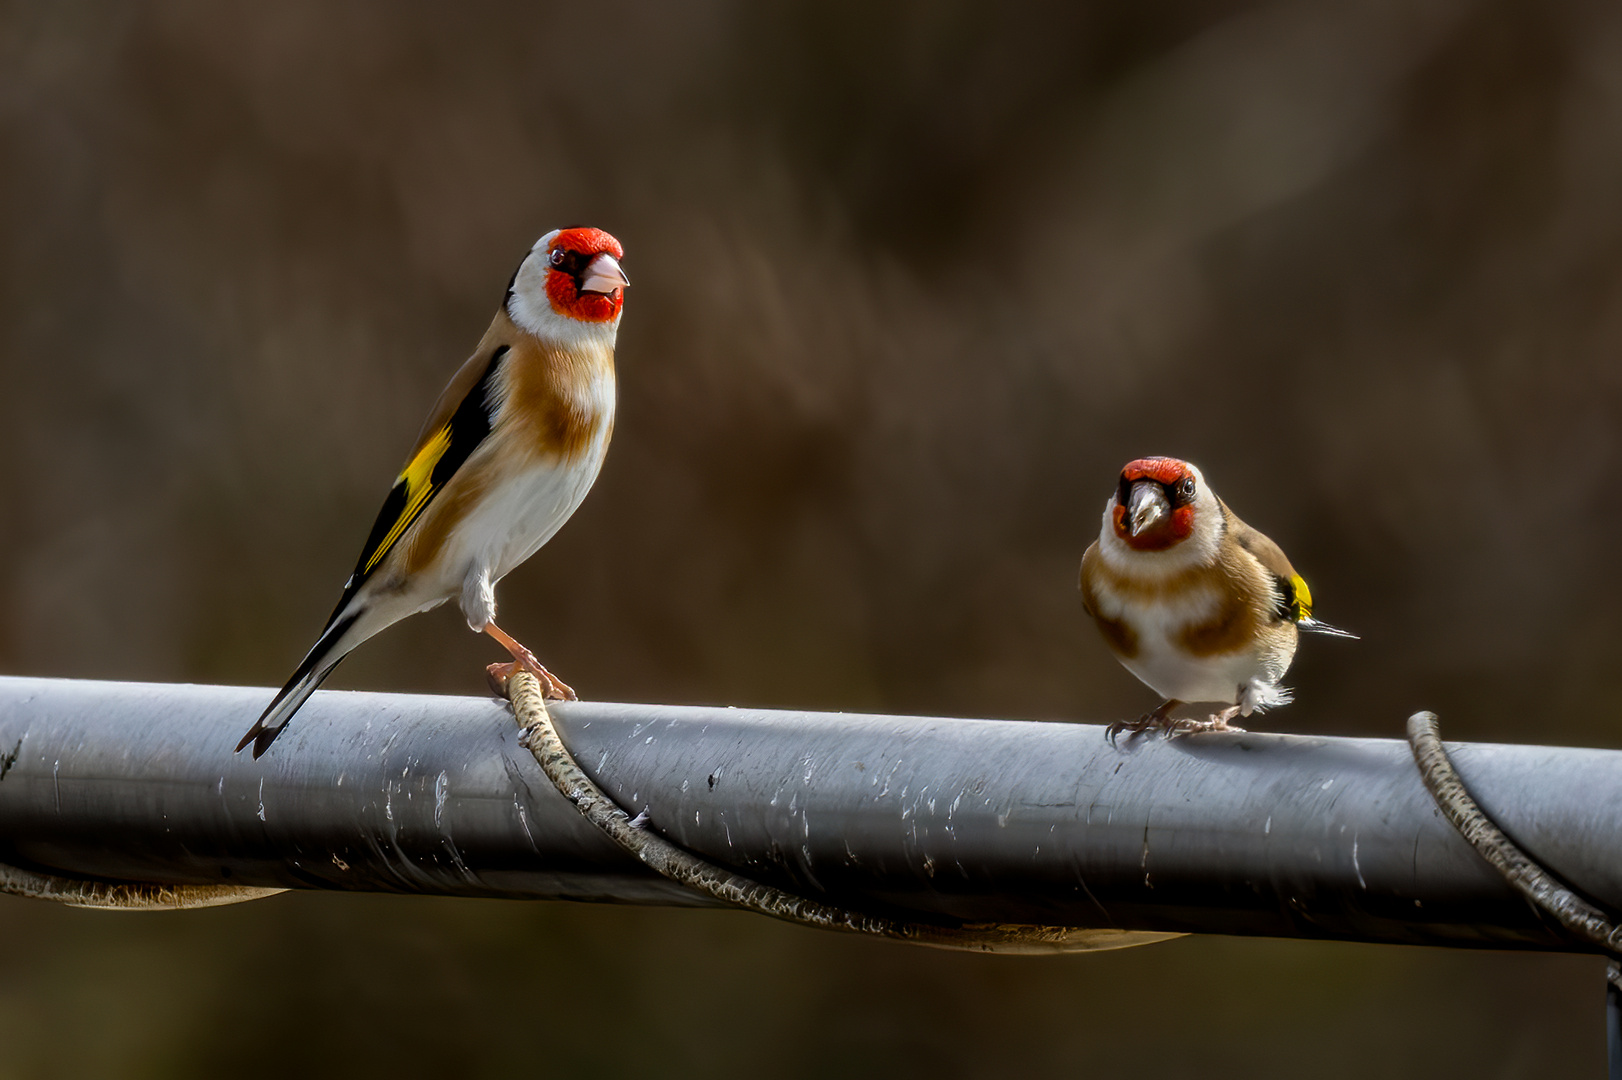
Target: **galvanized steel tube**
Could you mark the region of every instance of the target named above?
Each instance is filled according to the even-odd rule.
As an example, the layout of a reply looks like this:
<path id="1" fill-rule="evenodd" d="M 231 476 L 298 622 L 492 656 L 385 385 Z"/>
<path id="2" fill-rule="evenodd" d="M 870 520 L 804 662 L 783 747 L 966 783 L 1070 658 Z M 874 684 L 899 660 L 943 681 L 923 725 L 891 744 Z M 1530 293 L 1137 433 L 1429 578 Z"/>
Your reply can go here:
<path id="1" fill-rule="evenodd" d="M 1114 749 L 1099 726 L 581 702 L 554 707 L 555 722 L 580 764 L 624 806 L 681 845 L 760 879 L 858 908 L 912 917 L 1538 949 L 1580 948 L 1542 921 L 1436 812 L 1403 741 L 1252 734 L 1124 740 Z M 149 881 L 689 904 L 700 899 L 649 873 L 594 830 L 552 788 L 523 747 L 505 703 L 491 699 L 332 692 L 318 694 L 259 762 L 230 750 L 272 693 L 261 689 L 0 678 L 0 860 L 56 873 Z M 1476 798 L 1518 844 L 1598 904 L 1622 909 L 1622 752 L 1460 743 L 1448 748 Z"/>

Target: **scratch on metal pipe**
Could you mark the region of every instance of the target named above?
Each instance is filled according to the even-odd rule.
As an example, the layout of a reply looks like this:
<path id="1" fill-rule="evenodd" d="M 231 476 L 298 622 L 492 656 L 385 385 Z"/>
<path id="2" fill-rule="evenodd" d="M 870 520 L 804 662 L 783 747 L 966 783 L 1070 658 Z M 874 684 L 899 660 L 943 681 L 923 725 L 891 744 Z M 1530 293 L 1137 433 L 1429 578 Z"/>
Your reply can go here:
<path id="1" fill-rule="evenodd" d="M 1152 888 L 1151 876 L 1147 868 L 1149 856 L 1149 826 L 1146 822 L 1143 832 L 1140 868 L 1143 872 L 1144 883 L 1145 887 Z"/>
<path id="2" fill-rule="evenodd" d="M 478 880 L 477 876 L 465 863 L 449 831 L 443 833 L 443 841 L 449 854 L 452 864 L 465 880 L 472 882 Z"/>
<path id="3" fill-rule="evenodd" d="M 448 796 L 448 774 L 442 769 L 436 776 L 434 787 L 434 807 L 433 816 L 436 829 L 443 828 L 443 815 Z"/>
<path id="4" fill-rule="evenodd" d="M 809 845 L 802 844 L 799 849 L 802 859 L 803 871 L 807 880 L 811 883 L 814 888 L 820 891 L 825 890 L 813 868 L 813 857 Z"/>
<path id="5" fill-rule="evenodd" d="M 1351 851 L 1352 862 L 1359 885 L 1366 890 L 1367 886 L 1360 869 L 1359 860 L 1358 839 L 1358 835 L 1355 831 Z"/>
<path id="6" fill-rule="evenodd" d="M 884 777 L 881 790 L 877 794 L 876 798 L 881 798 L 889 794 L 891 781 L 895 773 L 900 768 L 901 762 L 898 758 L 892 765 L 890 769 Z"/>
<path id="7" fill-rule="evenodd" d="M 539 853 L 540 849 L 530 829 L 525 808 L 516 792 L 513 793 L 513 803 L 516 810 L 521 828 L 534 851 Z"/>

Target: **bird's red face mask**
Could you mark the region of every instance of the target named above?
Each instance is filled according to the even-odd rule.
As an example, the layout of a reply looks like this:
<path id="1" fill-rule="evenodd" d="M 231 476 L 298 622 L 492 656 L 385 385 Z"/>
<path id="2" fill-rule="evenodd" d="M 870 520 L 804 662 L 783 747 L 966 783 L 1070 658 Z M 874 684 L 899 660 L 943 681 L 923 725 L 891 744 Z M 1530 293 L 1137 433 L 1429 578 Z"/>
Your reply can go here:
<path id="1" fill-rule="evenodd" d="M 608 322 L 619 316 L 623 302 L 623 292 L 629 281 L 618 263 L 623 257 L 623 248 L 611 234 L 595 228 L 573 228 L 560 231 L 552 243 L 548 256 L 548 268 L 545 289 L 553 310 L 561 315 L 585 322 Z"/>
<path id="2" fill-rule="evenodd" d="M 1116 535 L 1131 548 L 1141 551 L 1163 551 L 1188 538 L 1193 532 L 1197 480 L 1187 463 L 1174 458 L 1147 458 L 1133 461 L 1122 469 L 1111 519 Z"/>

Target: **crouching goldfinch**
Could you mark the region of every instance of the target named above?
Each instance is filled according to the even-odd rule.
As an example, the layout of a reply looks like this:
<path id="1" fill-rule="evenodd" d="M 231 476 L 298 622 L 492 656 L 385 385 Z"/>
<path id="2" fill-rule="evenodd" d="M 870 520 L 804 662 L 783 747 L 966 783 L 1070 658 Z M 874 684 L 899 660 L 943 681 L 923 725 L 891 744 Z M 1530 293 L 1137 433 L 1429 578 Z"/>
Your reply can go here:
<path id="1" fill-rule="evenodd" d="M 1228 721 L 1289 702 L 1292 694 L 1280 684 L 1294 656 L 1301 630 L 1356 637 L 1312 618 L 1311 592 L 1277 544 L 1239 519 L 1211 490 L 1197 467 L 1175 458 L 1138 459 L 1125 466 L 1104 511 L 1100 538 L 1086 550 L 1079 575 L 1083 604 L 1120 663 L 1166 700 L 1136 722 L 1116 722 L 1108 733 L 1159 727 L 1170 733 L 1236 729 Z M 1181 703 L 1227 703 L 1207 720 L 1170 719 L 1169 713 Z"/>
<path id="2" fill-rule="evenodd" d="M 443 392 L 386 500 L 340 600 L 319 639 L 266 710 L 237 746 L 238 753 L 252 743 L 255 759 L 264 753 L 301 705 L 350 651 L 391 624 L 457 597 L 472 631 L 488 633 L 511 654 L 513 664 L 492 665 L 492 674 L 505 675 L 520 665 L 536 674 L 550 698 L 574 698 L 574 693 L 496 624 L 495 584 L 547 542 L 579 506 L 600 471 L 612 431 L 616 398 L 614 347 L 627 280 L 621 268 L 622 248 L 613 236 L 596 228 L 572 228 L 550 232 L 537 241 L 510 280 L 505 299 L 475 351 Z"/>

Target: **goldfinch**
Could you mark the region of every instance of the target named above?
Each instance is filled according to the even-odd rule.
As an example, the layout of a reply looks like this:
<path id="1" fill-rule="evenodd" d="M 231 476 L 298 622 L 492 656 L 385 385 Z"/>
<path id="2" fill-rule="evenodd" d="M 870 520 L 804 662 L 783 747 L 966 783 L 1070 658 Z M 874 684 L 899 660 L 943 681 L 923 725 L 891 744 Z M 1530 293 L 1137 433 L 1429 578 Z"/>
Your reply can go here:
<path id="1" fill-rule="evenodd" d="M 1104 510 L 1100 538 L 1087 549 L 1081 563 L 1080 586 L 1084 607 L 1121 664 L 1166 700 L 1137 721 L 1112 723 L 1108 734 L 1159 727 L 1171 733 L 1233 729 L 1231 719 L 1289 703 L 1292 693 L 1280 684 L 1293 658 L 1301 631 L 1356 637 L 1312 618 L 1312 599 L 1308 586 L 1273 540 L 1245 524 L 1211 491 L 1199 469 L 1181 460 L 1156 456 L 1127 463 Z M 1204 721 L 1170 719 L 1169 712 L 1181 703 L 1224 703 L 1229 706 Z"/>
<path id="2" fill-rule="evenodd" d="M 489 634 L 513 656 L 513 664 L 491 665 L 492 675 L 506 675 L 520 665 L 536 674 L 550 698 L 575 698 L 573 691 L 546 671 L 531 652 L 496 626 L 495 584 L 551 538 L 582 502 L 601 469 L 613 427 L 616 398 L 614 346 L 628 280 L 619 265 L 624 253 L 616 238 L 595 228 L 568 228 L 542 236 L 515 270 L 502 304 L 477 348 L 442 393 L 387 498 L 324 631 L 291 677 L 236 748 L 261 756 L 308 697 L 347 654 L 378 632 L 407 617 L 457 598 L 471 630 Z"/>

